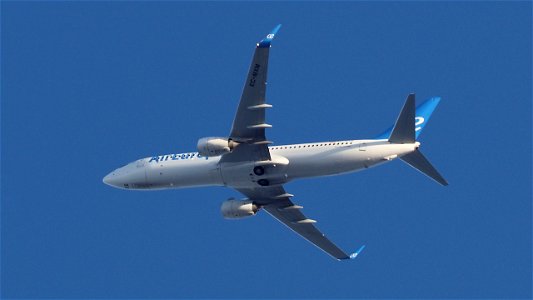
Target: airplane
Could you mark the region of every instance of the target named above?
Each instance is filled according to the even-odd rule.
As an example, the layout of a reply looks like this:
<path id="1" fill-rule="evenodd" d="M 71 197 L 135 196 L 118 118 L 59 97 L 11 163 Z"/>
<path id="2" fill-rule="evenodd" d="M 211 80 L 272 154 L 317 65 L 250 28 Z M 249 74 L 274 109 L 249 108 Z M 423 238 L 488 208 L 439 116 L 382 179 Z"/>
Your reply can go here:
<path id="1" fill-rule="evenodd" d="M 198 140 L 197 152 L 177 153 L 147 157 L 135 161 L 113 171 L 103 178 L 104 183 L 113 187 L 129 190 L 151 190 L 209 186 L 224 186 L 232 188 L 244 195 L 244 199 L 230 198 L 221 204 L 221 213 L 225 219 L 238 219 L 253 216 L 263 210 L 311 243 L 337 260 L 354 259 L 364 249 L 364 245 L 352 254 L 347 254 L 332 242 L 314 225 L 316 221 L 305 216 L 302 212 L 302 207 L 291 200 L 294 195 L 287 192 L 283 185 L 296 179 L 335 175 L 359 171 L 399 159 L 426 175 L 441 185 L 449 185 L 419 150 L 420 144 L 417 139 L 439 102 L 441 97 L 430 98 L 415 108 L 415 94 L 409 94 L 394 125 L 373 139 L 316 142 L 274 146 L 266 137 L 265 130 L 273 126 L 266 123 L 265 111 L 273 106 L 265 101 L 268 62 L 271 43 L 280 28 L 281 23 L 257 44 L 230 132 L 228 137 L 205 137 Z"/>

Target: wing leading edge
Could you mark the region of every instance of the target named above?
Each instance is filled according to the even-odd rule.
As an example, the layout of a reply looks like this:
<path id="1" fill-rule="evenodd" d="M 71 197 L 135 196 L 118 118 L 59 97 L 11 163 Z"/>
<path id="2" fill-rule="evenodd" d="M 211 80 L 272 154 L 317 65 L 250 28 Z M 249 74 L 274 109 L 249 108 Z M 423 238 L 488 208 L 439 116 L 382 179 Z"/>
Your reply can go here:
<path id="1" fill-rule="evenodd" d="M 357 252 L 351 254 L 347 254 L 332 242 L 320 231 L 313 225 L 317 221 L 307 218 L 301 211 L 302 207 L 293 203 L 290 199 L 293 195 L 287 193 L 281 185 L 277 186 L 248 189 L 239 189 L 239 191 L 255 202 L 273 217 L 282 223 L 308 241 L 337 260 L 353 259 L 361 252 L 364 246 L 360 248 Z"/>

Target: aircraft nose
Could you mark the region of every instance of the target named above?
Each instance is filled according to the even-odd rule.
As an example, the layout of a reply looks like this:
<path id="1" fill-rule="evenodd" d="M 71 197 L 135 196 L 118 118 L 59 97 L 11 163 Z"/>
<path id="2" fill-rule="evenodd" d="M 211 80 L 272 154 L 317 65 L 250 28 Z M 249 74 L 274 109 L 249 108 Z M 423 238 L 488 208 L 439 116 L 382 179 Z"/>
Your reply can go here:
<path id="1" fill-rule="evenodd" d="M 114 187 L 122 189 L 132 189 L 145 188 L 146 184 L 146 171 L 143 163 L 134 162 L 122 167 L 117 169 L 108 174 L 102 179 L 103 183 L 108 185 Z"/>
<path id="2" fill-rule="evenodd" d="M 118 176 L 113 172 L 112 172 L 108 174 L 102 180 L 104 184 L 115 187 L 118 187 L 120 183 L 119 184 Z"/>
<path id="3" fill-rule="evenodd" d="M 110 178 L 109 175 L 105 175 L 107 176 L 104 176 L 102 182 L 103 180 L 103 183 L 108 185 L 110 184 L 110 180 L 109 182 Z"/>

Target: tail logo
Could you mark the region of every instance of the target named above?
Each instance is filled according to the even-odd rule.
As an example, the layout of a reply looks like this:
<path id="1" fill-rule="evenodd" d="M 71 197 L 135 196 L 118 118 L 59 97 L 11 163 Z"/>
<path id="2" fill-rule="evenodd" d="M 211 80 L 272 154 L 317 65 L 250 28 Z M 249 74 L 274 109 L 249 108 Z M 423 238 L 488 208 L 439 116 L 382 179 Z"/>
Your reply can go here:
<path id="1" fill-rule="evenodd" d="M 422 127 L 418 125 L 422 125 L 424 123 L 425 119 L 423 117 L 419 116 L 418 116 L 416 117 L 415 118 L 415 127 L 416 125 L 415 131 L 418 131 L 422 129 Z"/>

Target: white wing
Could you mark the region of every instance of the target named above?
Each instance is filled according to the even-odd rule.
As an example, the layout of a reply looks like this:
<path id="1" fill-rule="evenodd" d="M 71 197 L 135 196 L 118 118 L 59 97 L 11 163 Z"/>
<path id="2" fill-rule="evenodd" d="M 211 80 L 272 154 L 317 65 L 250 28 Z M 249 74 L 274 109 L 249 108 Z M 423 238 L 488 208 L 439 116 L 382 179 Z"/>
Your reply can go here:
<path id="1" fill-rule="evenodd" d="M 270 155 L 267 144 L 271 143 L 267 141 L 265 135 L 265 129 L 272 126 L 265 123 L 265 110 L 272 106 L 265 103 L 269 52 L 272 40 L 279 29 L 282 25 L 277 25 L 268 36 L 257 44 L 245 83 L 240 101 L 233 123 L 229 138 L 239 144 L 234 151 L 223 156 L 221 162 L 253 161 L 256 160 L 270 160 Z"/>
<path id="2" fill-rule="evenodd" d="M 265 109 L 273 107 L 265 102 L 269 51 L 271 42 L 281 25 L 278 25 L 268 36 L 257 44 L 250 68 L 244 86 L 240 102 L 233 123 L 230 135 L 230 139 L 238 143 L 233 151 L 222 156 L 220 163 L 251 161 L 261 161 L 272 160 L 267 146 L 270 142 L 266 140 L 265 129 L 272 126 L 265 123 Z M 353 258 L 360 252 L 350 255 L 341 250 L 313 225 L 315 221 L 307 218 L 300 212 L 301 207 L 294 204 L 290 199 L 291 195 L 286 193 L 282 185 L 252 188 L 239 188 L 238 190 L 266 210 L 269 214 L 320 249 L 339 260 Z"/>
<path id="3" fill-rule="evenodd" d="M 356 254 L 349 255 L 339 248 L 333 243 L 321 232 L 314 226 L 315 221 L 306 217 L 301 211 L 301 206 L 296 205 L 290 200 L 291 194 L 286 193 L 285 189 L 280 185 L 276 186 L 246 189 L 237 189 L 242 193 L 255 202 L 272 216 L 311 243 L 331 256 L 339 260 L 354 258 Z"/>

